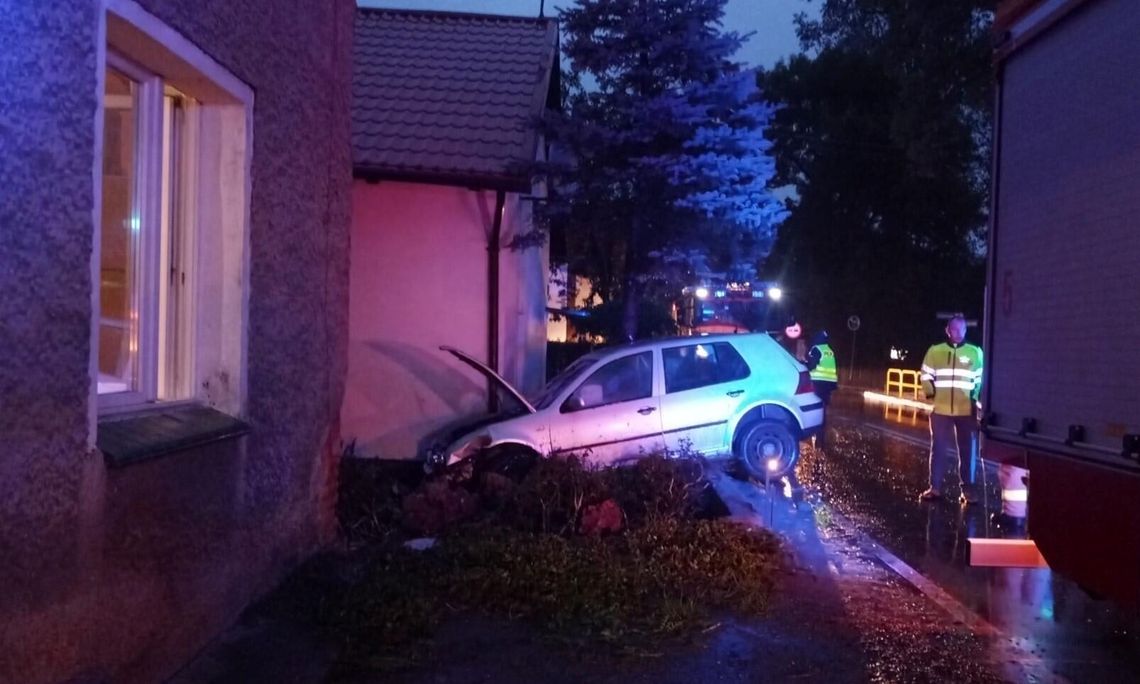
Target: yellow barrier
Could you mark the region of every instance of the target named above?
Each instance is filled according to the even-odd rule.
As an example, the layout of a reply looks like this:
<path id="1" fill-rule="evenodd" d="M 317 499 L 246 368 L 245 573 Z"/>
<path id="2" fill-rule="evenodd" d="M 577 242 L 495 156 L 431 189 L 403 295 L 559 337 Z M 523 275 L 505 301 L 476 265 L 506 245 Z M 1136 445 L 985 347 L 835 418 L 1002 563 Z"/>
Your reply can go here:
<path id="1" fill-rule="evenodd" d="M 918 370 L 892 368 L 887 370 L 884 392 L 889 396 L 893 395 L 891 389 L 895 390 L 893 396 L 919 401 L 922 389 Z M 906 397 L 904 392 L 909 392 L 910 396 Z"/>
<path id="2" fill-rule="evenodd" d="M 933 407 L 930 403 L 923 401 L 922 388 L 918 370 L 893 368 L 887 370 L 883 393 L 864 391 L 864 398 L 874 401 L 881 401 L 884 405 L 884 418 L 897 420 L 902 423 L 905 411 L 911 425 L 916 424 L 919 411 L 928 411 Z"/>

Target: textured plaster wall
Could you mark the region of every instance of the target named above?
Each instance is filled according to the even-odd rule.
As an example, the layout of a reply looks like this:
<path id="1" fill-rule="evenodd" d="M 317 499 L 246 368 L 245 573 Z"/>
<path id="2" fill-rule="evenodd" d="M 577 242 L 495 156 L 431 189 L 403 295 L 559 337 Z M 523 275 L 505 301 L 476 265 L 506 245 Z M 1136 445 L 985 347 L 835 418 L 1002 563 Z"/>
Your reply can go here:
<path id="1" fill-rule="evenodd" d="M 257 99 L 253 118 L 247 407 L 244 414 L 254 429 L 246 440 L 108 471 L 100 454 L 89 451 L 91 277 L 98 1 L 64 0 L 56 2 L 0 2 L 4 47 L 0 52 L 0 588 L 0 682 L 157 681 L 167 676 L 239 613 L 240 609 L 329 536 L 339 412 L 346 366 L 350 164 L 349 137 L 349 65 L 354 5 L 350 0 L 142 0 L 141 4 L 251 86 Z"/>
<path id="2" fill-rule="evenodd" d="M 459 348 L 483 361 L 487 361 L 487 243 L 493 219 L 495 192 L 424 184 L 356 181 L 353 188 L 349 369 L 342 419 L 344 439 L 355 440 L 358 455 L 397 459 L 413 458 L 422 437 L 446 422 L 486 411 L 487 387 L 485 378 L 438 348 L 443 344 Z M 545 361 L 545 251 L 541 249 L 512 250 L 504 247 L 500 254 L 500 374 L 526 393 L 542 385 Z M 507 194 L 502 231 L 503 244 L 530 226 L 529 206 L 513 194 Z"/>

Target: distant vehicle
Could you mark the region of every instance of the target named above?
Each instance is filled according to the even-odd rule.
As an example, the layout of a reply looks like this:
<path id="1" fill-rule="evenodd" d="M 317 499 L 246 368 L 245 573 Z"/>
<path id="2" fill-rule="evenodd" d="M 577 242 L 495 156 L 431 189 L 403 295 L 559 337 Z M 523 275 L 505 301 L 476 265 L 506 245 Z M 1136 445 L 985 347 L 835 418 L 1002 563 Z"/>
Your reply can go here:
<path id="1" fill-rule="evenodd" d="M 1134 2 L 1060 2 L 1024 0 L 999 4 L 996 21 L 998 32 L 995 152 L 984 348 L 986 354 L 983 405 L 986 412 L 983 457 L 1028 468 L 1028 531 L 1050 567 L 1093 593 L 1129 606 L 1140 606 L 1140 331 L 1140 235 L 1135 220 L 1140 211 L 1140 72 L 1140 15 Z"/>
<path id="2" fill-rule="evenodd" d="M 765 333 L 661 339 L 597 350 L 576 360 L 529 400 L 481 362 L 455 348 L 440 347 L 497 382 L 512 400 L 510 408 L 455 427 L 434 441 L 423 456 L 429 469 L 450 465 L 482 452 L 493 457 L 539 456 L 578 453 L 591 465 L 607 466 L 654 453 L 686 453 L 712 458 L 737 457 L 748 472 L 757 478 L 778 477 L 789 471 L 800 456 L 799 441 L 817 433 L 823 421 L 823 404 L 815 393 L 807 370 Z"/>

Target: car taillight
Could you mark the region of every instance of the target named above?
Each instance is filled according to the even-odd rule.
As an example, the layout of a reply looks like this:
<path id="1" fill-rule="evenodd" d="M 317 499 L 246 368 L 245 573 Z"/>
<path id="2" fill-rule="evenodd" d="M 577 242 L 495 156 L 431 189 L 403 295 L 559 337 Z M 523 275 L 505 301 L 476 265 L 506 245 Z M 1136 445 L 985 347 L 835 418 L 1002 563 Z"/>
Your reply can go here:
<path id="1" fill-rule="evenodd" d="M 795 394 L 800 395 L 814 392 L 814 386 L 811 379 L 809 371 L 804 370 L 799 372 L 799 380 Z"/>

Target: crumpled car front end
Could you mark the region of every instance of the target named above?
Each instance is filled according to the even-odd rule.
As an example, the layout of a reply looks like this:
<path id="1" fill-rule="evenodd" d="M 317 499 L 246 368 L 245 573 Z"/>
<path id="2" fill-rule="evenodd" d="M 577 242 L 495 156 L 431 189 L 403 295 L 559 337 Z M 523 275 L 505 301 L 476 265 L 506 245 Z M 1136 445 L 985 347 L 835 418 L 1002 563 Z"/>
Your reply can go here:
<path id="1" fill-rule="evenodd" d="M 433 442 L 426 451 L 424 461 L 424 470 L 429 474 L 440 472 L 446 468 L 469 458 L 490 445 L 492 440 L 491 436 L 485 432 L 478 430 L 467 433 L 458 439 L 448 442 L 441 441 Z"/>

